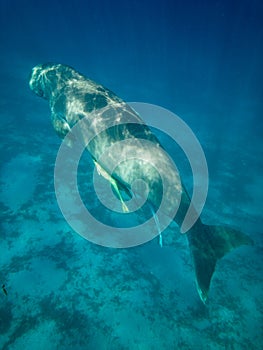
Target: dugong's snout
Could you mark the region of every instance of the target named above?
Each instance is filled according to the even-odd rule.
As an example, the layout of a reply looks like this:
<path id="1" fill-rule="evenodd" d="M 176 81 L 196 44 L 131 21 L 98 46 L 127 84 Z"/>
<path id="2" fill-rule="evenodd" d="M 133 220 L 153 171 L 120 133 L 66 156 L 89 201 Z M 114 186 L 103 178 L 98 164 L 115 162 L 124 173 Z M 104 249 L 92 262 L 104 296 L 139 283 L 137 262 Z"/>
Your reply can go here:
<path id="1" fill-rule="evenodd" d="M 29 86 L 31 90 L 39 96 L 41 97 L 45 97 L 44 94 L 43 88 L 41 82 L 41 76 L 43 73 L 42 65 L 38 65 L 33 68 L 29 78 Z"/>
<path id="2" fill-rule="evenodd" d="M 49 63 L 41 64 L 34 67 L 29 78 L 29 85 L 31 90 L 35 92 L 38 96 L 42 97 L 48 100 L 55 94 L 57 93 L 64 87 L 68 80 L 72 79 L 72 75 L 76 74 L 74 70 L 71 67 L 59 64 Z"/>

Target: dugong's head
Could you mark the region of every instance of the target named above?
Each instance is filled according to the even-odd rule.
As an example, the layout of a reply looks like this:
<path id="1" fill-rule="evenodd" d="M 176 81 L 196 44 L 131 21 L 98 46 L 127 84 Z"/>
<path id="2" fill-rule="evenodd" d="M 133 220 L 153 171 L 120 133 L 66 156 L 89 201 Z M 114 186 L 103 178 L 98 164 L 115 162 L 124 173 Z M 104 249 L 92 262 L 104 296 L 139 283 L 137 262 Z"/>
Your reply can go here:
<path id="1" fill-rule="evenodd" d="M 74 69 L 66 65 L 49 63 L 41 64 L 34 67 L 31 74 L 29 83 L 30 89 L 36 93 L 39 96 L 49 100 L 52 97 L 60 92 L 60 91 L 65 85 L 68 81 L 79 75 Z"/>

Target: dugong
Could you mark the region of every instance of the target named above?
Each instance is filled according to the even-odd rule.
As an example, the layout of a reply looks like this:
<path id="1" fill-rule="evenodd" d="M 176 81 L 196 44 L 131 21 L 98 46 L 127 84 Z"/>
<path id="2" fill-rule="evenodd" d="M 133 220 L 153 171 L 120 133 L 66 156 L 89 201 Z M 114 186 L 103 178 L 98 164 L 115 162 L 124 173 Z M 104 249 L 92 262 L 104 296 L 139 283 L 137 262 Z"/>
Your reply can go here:
<path id="1" fill-rule="evenodd" d="M 121 99 L 108 89 L 87 78 L 69 66 L 61 64 L 46 63 L 35 66 L 31 74 L 29 84 L 31 90 L 48 101 L 51 109 L 51 121 L 56 132 L 61 138 L 67 137 L 68 146 L 75 141 L 75 135 L 70 131 L 80 120 L 85 119 L 85 129 L 79 136 L 86 144 L 89 138 L 93 140 L 86 147 L 98 169 L 114 186 L 119 195 L 120 200 L 123 200 L 119 191 L 124 190 L 132 195 L 132 185 L 135 179 L 142 178 L 148 187 L 148 194 L 147 201 L 155 213 L 162 199 L 162 182 L 164 180 L 167 190 L 165 198 L 165 215 L 172 218 L 180 228 L 190 203 L 189 196 L 184 186 L 180 181 L 180 176 L 158 139 L 133 109 Z M 233 249 L 241 245 L 254 243 L 249 237 L 240 231 L 227 227 L 206 225 L 198 218 L 195 223 L 186 234 L 188 240 L 195 271 L 197 289 L 201 300 L 205 303 L 207 299 L 211 280 L 218 260 Z M 132 139 L 132 151 L 134 155 L 134 161 L 117 168 L 113 173 L 109 171 L 119 155 L 124 154 L 129 146 L 121 146 L 115 150 L 114 154 L 109 153 L 101 162 L 101 156 L 105 150 L 117 141 L 129 140 Z M 157 174 L 148 165 L 141 161 L 142 156 L 158 164 L 158 168 L 163 169 L 163 177 L 161 181 Z M 149 141 L 150 146 L 145 147 L 141 140 Z M 122 202 L 124 212 L 128 210 L 124 202 Z M 172 211 L 173 206 L 178 207 L 176 214 Z M 109 123 L 112 127 L 104 129 Z"/>

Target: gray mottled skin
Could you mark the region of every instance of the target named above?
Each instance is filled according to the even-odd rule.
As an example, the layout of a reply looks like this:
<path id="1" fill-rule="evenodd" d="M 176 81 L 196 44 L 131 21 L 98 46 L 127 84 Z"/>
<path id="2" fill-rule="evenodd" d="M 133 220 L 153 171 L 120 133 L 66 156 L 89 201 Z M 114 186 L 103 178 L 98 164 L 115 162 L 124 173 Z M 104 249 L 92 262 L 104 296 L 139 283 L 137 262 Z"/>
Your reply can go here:
<path id="1" fill-rule="evenodd" d="M 112 165 L 116 163 L 116 157 L 120 159 L 128 153 L 134 155 L 134 160 L 116 168 L 112 176 L 121 186 L 129 191 L 134 180 L 139 178 L 144 180 L 147 184 L 149 189 L 148 200 L 155 209 L 159 207 L 161 199 L 165 201 L 164 206 L 166 210 L 164 214 L 174 219 L 180 227 L 190 203 L 189 196 L 180 182 L 179 174 L 157 139 L 134 110 L 129 107 L 126 103 L 109 90 L 87 78 L 68 66 L 60 64 L 42 64 L 33 68 L 29 84 L 31 89 L 38 95 L 48 100 L 51 108 L 51 119 L 54 129 L 60 137 L 70 136 L 70 141 L 74 142 L 75 136 L 70 134 L 72 129 L 77 122 L 81 120 L 85 122 L 79 137 L 85 144 L 92 139 L 87 148 L 93 158 L 106 172 L 111 173 Z M 204 225 L 199 218 L 194 226 L 188 231 L 187 236 L 195 267 L 198 292 L 202 300 L 206 301 L 211 280 L 217 260 L 233 249 L 243 244 L 250 244 L 251 240 L 247 236 L 240 232 L 232 229 L 219 226 L 210 226 Z M 119 141 L 113 154 L 106 149 L 117 141 L 132 140 L 131 145 L 123 147 Z M 152 166 L 139 158 L 147 160 L 163 171 L 163 182 Z M 181 200 L 180 205 L 175 217 L 171 208 L 179 204 L 180 196 Z M 164 200 L 162 190 L 164 183 L 167 190 Z M 101 163 L 100 156 L 106 152 L 106 157 Z M 151 141 L 146 146 L 141 140 Z M 113 127 L 102 130 L 110 123 Z"/>
<path id="2" fill-rule="evenodd" d="M 106 152 L 109 146 L 114 144 L 117 148 L 114 153 L 108 152 L 106 159 L 101 165 L 107 172 L 116 162 L 116 156 L 120 159 L 125 159 L 128 151 L 134 155 L 134 161 L 127 162 L 124 166 L 116 168 L 113 177 L 130 190 L 134 180 L 140 178 L 146 182 L 150 191 L 148 198 L 153 207 L 158 208 L 162 195 L 162 182 L 157 171 L 153 171 L 152 165 L 146 163 L 143 159 L 154 163 L 158 169 L 162 170 L 165 183 L 167 188 L 164 206 L 168 217 L 173 216 L 172 209 L 178 204 L 182 191 L 178 173 L 157 139 L 143 122 L 136 112 L 109 90 L 79 74 L 70 67 L 58 64 L 54 65 L 47 64 L 34 67 L 29 87 L 40 96 L 48 100 L 51 108 L 51 120 L 55 130 L 60 137 L 65 137 L 78 121 L 82 120 L 85 124 L 80 137 L 85 143 L 92 140 L 87 147 L 94 160 L 100 163 L 100 156 Z M 185 203 L 183 207 L 183 201 L 176 221 L 180 224 L 183 220 L 189 204 L 189 198 L 185 196 Z M 120 143 L 118 147 L 115 141 L 131 140 L 129 150 Z M 103 126 L 109 124 L 114 126 L 102 132 Z M 150 141 L 147 147 L 141 140 L 146 140 Z M 72 143 L 75 138 L 72 134 Z"/>

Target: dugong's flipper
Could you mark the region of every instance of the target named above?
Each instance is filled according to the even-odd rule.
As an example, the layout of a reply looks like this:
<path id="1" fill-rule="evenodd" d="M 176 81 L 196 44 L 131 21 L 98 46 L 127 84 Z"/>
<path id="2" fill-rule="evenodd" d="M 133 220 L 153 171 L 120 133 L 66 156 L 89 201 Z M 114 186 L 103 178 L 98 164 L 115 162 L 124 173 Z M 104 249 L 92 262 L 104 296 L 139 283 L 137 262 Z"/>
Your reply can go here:
<path id="1" fill-rule="evenodd" d="M 217 260 L 221 258 L 233 249 L 243 245 L 250 245 L 254 243 L 248 236 L 241 232 L 231 228 L 222 226 L 212 226 L 201 224 L 195 226 L 188 232 L 187 236 L 195 268 L 197 288 L 201 299 L 204 303 L 207 298 L 210 284 L 213 273 L 214 272 Z"/>
<path id="2" fill-rule="evenodd" d="M 60 138 L 64 138 L 67 134 L 68 135 L 67 140 L 68 146 L 72 146 L 73 141 L 74 143 L 75 138 L 68 123 L 67 122 L 63 117 L 58 114 L 52 113 L 51 115 L 51 119 L 53 127 L 54 127 L 55 131 Z"/>

